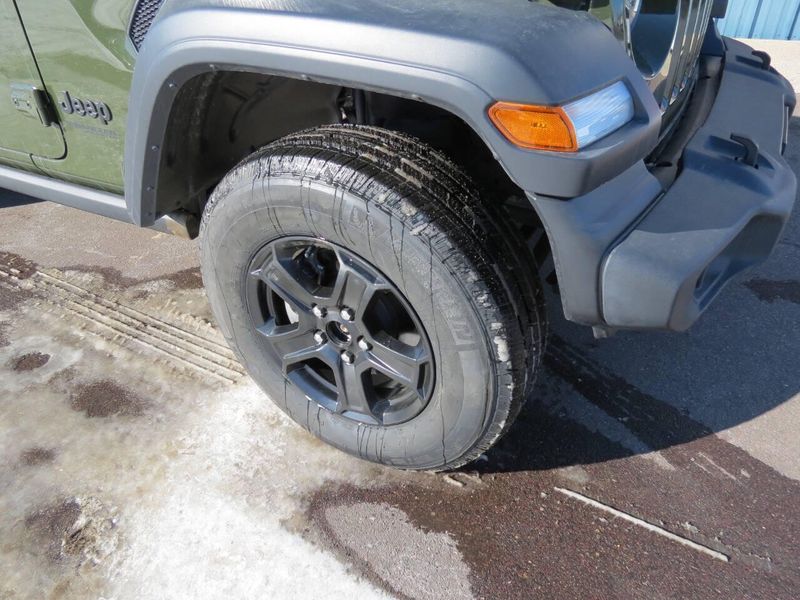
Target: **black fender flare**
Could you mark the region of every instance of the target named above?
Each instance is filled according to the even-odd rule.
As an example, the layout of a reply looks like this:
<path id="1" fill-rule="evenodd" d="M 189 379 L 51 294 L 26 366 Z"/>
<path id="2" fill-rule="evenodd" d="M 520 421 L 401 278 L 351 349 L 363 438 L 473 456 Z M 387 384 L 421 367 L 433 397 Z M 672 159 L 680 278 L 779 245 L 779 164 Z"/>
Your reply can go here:
<path id="1" fill-rule="evenodd" d="M 639 162 L 657 144 L 661 114 L 645 81 L 618 41 L 601 22 L 587 14 L 519 0 L 462 0 L 457 3 L 407 0 L 400 6 L 386 6 L 382 0 L 236 0 L 167 0 L 149 32 L 136 63 L 130 95 L 125 157 L 126 202 L 134 222 L 147 227 L 157 219 L 159 164 L 173 101 L 183 85 L 192 77 L 215 70 L 245 70 L 334 84 L 422 100 L 455 114 L 476 131 L 514 181 L 528 193 L 567 198 L 585 194 Z M 487 108 L 497 100 L 544 105 L 562 104 L 621 80 L 626 83 L 634 98 L 636 116 L 630 124 L 586 149 L 573 154 L 531 151 L 514 147 L 496 129 L 487 116 Z"/>

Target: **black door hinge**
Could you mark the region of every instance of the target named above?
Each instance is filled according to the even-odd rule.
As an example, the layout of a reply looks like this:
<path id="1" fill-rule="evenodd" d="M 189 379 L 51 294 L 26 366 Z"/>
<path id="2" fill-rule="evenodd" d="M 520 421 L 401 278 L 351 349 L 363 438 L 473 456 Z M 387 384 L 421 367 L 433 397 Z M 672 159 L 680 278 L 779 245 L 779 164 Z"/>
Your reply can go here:
<path id="1" fill-rule="evenodd" d="M 37 119 L 45 126 L 49 126 L 56 122 L 56 114 L 52 104 L 45 90 L 39 88 L 35 85 L 23 83 L 11 83 L 11 100 L 16 109 L 24 113 L 33 118 Z"/>

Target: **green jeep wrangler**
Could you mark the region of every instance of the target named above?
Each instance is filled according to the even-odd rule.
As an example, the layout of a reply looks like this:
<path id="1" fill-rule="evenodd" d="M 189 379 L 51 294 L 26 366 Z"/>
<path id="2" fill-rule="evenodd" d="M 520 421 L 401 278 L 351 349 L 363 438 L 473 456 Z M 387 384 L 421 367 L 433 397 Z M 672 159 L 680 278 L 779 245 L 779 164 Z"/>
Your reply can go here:
<path id="1" fill-rule="evenodd" d="M 796 180 L 783 157 L 796 96 L 771 65 L 769 56 L 718 34 L 714 19 L 725 15 L 725 0 L 0 0 L 0 85 L 7 95 L 0 103 L 0 186 L 135 224 L 201 239 L 203 278 L 216 319 L 230 344 L 257 383 L 292 418 L 324 441 L 362 458 L 402 468 L 447 470 L 476 459 L 508 429 L 531 390 L 548 336 L 543 288 L 553 287 L 567 319 L 592 327 L 599 338 L 620 330 L 686 330 L 734 275 L 768 257 L 792 211 Z"/>

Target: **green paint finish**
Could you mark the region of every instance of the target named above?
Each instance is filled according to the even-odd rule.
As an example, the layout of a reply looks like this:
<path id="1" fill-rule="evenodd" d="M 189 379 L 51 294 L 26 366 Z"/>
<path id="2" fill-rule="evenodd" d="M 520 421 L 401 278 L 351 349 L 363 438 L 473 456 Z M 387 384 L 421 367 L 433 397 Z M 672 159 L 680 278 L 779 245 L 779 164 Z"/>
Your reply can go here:
<path id="1" fill-rule="evenodd" d="M 0 160 L 17 163 L 20 159 L 19 152 L 53 158 L 61 158 L 65 152 L 64 139 L 58 126 L 44 126 L 36 115 L 18 110 L 12 101 L 12 85 L 34 86 L 40 90 L 44 89 L 14 4 L 13 0 L 0 0 L 0 84 L 0 155 Z M 24 102 L 24 97 L 18 97 L 18 102 Z M 23 160 L 30 163 L 30 158 Z"/>
<path id="2" fill-rule="evenodd" d="M 62 161 L 34 157 L 36 164 L 49 175 L 115 192 L 122 192 L 122 173 L 127 106 L 135 55 L 127 35 L 127 28 L 135 0 L 24 0 L 19 3 L 20 14 L 43 78 L 56 103 L 67 146 L 67 155 Z M 73 99 L 104 103 L 111 111 L 113 118 L 107 125 L 97 118 L 75 111 L 70 114 L 58 105 L 67 91 Z"/>
<path id="3" fill-rule="evenodd" d="M 611 28 L 612 24 L 613 11 L 611 4 L 611 0 L 592 0 L 588 11 Z"/>
<path id="4" fill-rule="evenodd" d="M 9 166 L 40 175 L 43 173 L 35 165 L 30 154 L 24 152 L 20 152 L 2 148 L 0 148 L 0 165 L 5 166 Z"/>

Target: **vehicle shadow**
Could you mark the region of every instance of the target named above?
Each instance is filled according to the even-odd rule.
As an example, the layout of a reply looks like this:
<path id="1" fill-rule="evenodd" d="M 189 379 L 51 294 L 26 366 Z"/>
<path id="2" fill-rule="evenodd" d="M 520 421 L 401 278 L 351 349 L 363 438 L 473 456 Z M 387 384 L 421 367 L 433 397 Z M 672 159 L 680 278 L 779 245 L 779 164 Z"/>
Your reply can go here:
<path id="1" fill-rule="evenodd" d="M 800 392 L 800 220 L 798 207 L 774 253 L 766 263 L 733 281 L 695 326 L 684 334 L 622 332 L 607 340 L 594 340 L 589 329 L 566 322 L 561 315 L 557 297 L 549 298 L 553 333 L 534 392 L 508 435 L 473 468 L 486 472 L 539 470 L 574 465 L 596 463 L 672 447 L 741 425 L 778 407 Z M 790 145 L 785 157 L 800 176 L 800 118 L 793 118 L 790 127 Z"/>
<path id="2" fill-rule="evenodd" d="M 2 188 L 0 188 L 0 209 L 36 203 L 44 201 L 39 199 Z"/>

